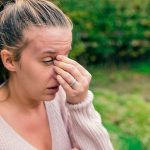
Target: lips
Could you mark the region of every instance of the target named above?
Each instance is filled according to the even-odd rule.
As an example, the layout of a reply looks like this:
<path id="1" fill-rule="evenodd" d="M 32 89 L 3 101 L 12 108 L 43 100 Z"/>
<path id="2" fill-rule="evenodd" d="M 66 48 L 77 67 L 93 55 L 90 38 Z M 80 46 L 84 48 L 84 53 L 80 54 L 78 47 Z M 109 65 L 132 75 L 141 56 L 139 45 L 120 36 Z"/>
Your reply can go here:
<path id="1" fill-rule="evenodd" d="M 58 89 L 59 87 L 59 85 L 55 85 L 57 86 L 48 87 L 48 89 Z"/>
<path id="2" fill-rule="evenodd" d="M 57 85 L 53 86 L 47 88 L 49 94 L 53 94 L 57 92 L 58 92 L 59 88 L 59 86 Z"/>

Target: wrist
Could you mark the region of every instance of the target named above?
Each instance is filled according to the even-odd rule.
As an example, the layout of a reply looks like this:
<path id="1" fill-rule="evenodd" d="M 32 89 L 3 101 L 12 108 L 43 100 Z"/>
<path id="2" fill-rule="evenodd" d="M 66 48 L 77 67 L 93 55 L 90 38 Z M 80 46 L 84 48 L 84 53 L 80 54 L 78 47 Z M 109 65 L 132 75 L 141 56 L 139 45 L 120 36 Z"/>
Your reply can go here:
<path id="1" fill-rule="evenodd" d="M 88 90 L 84 95 L 71 97 L 72 98 L 66 98 L 67 103 L 71 105 L 76 105 L 82 103 L 84 100 L 85 102 L 85 100 L 88 96 Z"/>
<path id="2" fill-rule="evenodd" d="M 94 97 L 92 92 L 88 90 L 86 97 L 81 101 L 77 103 L 73 103 L 67 102 L 67 107 L 70 109 L 80 109 L 85 107 L 91 103 L 92 103 L 93 99 L 93 97 Z"/>

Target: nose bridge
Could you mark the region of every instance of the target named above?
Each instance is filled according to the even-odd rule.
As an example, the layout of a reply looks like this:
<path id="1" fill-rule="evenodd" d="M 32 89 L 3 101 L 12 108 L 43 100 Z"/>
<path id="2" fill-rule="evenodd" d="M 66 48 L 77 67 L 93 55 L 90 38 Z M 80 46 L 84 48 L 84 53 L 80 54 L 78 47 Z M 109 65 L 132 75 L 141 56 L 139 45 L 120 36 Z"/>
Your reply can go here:
<path id="1" fill-rule="evenodd" d="M 55 70 L 54 69 L 54 64 L 52 67 L 52 77 L 56 79 L 57 74 Z"/>

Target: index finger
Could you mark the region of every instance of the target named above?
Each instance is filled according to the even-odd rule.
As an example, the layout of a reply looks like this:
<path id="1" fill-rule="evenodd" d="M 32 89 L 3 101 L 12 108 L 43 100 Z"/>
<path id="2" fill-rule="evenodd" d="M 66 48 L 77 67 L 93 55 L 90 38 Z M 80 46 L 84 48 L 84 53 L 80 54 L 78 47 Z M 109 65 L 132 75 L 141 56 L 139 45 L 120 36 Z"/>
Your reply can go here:
<path id="1" fill-rule="evenodd" d="M 89 72 L 82 66 L 77 62 L 67 57 L 62 55 L 58 55 L 56 58 L 57 60 L 62 61 L 66 63 L 67 63 L 71 64 L 77 67 L 81 73 L 83 75 L 87 76 L 91 76 Z"/>

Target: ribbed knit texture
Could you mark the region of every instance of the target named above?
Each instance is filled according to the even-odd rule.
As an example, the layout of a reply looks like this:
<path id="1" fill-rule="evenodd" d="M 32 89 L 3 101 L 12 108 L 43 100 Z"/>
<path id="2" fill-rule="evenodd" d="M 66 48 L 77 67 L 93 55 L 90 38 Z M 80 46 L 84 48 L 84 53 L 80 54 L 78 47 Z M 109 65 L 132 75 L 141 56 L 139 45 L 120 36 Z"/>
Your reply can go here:
<path id="1" fill-rule="evenodd" d="M 81 103 L 74 105 L 69 104 L 65 102 L 65 92 L 64 92 L 61 87 L 60 89 L 56 96 L 54 100 L 49 102 L 47 100 L 45 103 L 46 109 L 48 116 L 52 138 L 52 150 L 71 150 L 71 147 L 77 147 L 81 150 L 113 150 L 113 148 L 109 138 L 109 136 L 105 128 L 103 127 L 100 116 L 95 110 L 92 103 L 93 98 L 93 94 L 89 90 L 87 98 Z M 17 133 L 15 131 L 1 116 L 0 119 L 0 150 L 38 150 L 34 147 L 24 139 Z"/>

